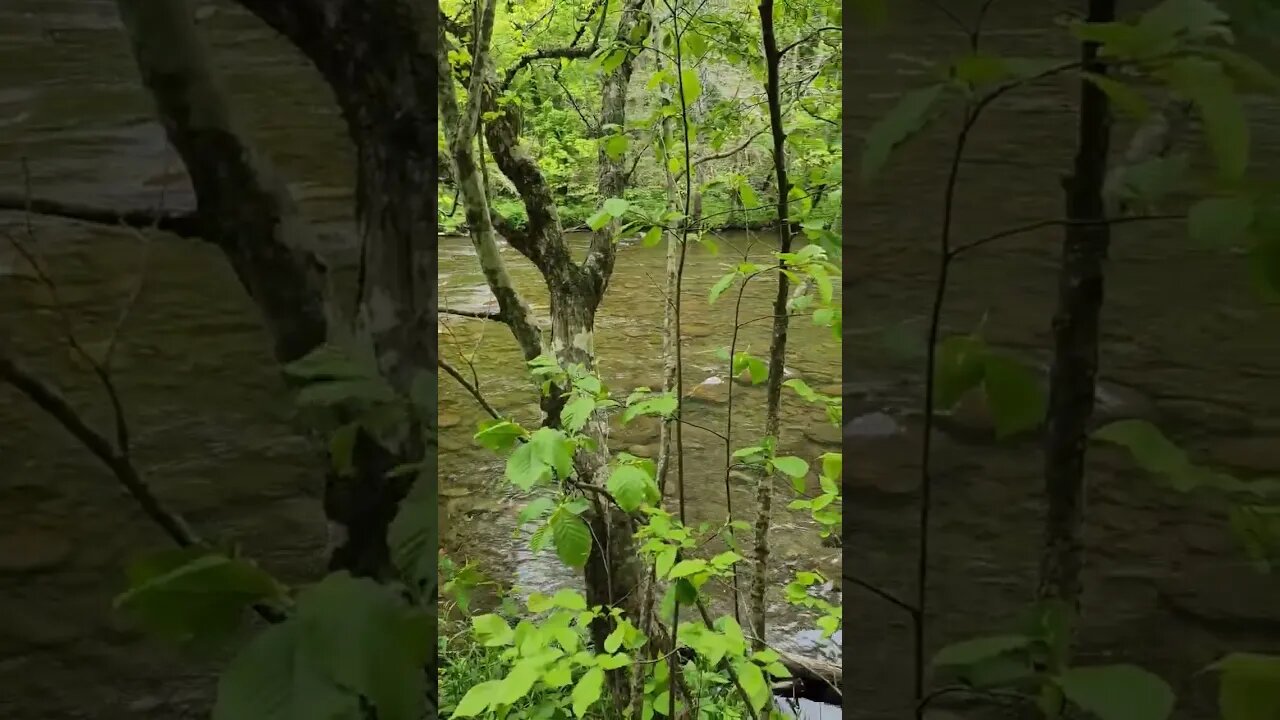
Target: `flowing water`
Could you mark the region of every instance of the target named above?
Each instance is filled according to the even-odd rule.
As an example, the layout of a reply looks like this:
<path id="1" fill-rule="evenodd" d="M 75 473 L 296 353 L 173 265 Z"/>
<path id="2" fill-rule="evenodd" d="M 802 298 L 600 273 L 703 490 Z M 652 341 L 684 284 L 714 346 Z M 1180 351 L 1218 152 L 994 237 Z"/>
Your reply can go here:
<path id="1" fill-rule="evenodd" d="M 132 429 L 134 457 L 159 495 L 206 536 L 237 544 L 287 581 L 304 581 L 321 573 L 325 534 L 320 506 L 322 467 L 302 434 L 254 310 L 217 250 L 196 242 L 35 218 L 30 239 L 60 288 L 54 304 L 6 244 L 0 250 L 0 327 L 41 375 L 53 381 L 95 426 L 110 434 L 106 399 L 61 338 L 64 311 L 82 343 L 96 353 L 114 342 L 112 365 Z M 0 717 L 12 720 L 203 718 L 220 661 L 190 659 L 142 637 L 110 612 L 111 598 L 123 588 L 122 566 L 134 553 L 167 544 L 105 471 L 56 424 L 7 387 L 0 390 Z M 76 202 L 127 207 L 190 208 L 194 201 L 180 165 L 164 140 L 139 85 L 111 2 L 102 0 L 10 0 L 0 5 L 0 192 L 22 192 Z M 200 9 L 216 62 L 248 131 L 266 149 L 322 232 L 319 247 L 345 287 L 352 283 L 350 154 L 337 113 L 320 81 L 302 60 L 253 20 L 216 2 Z M 448 524 L 445 547 L 526 590 L 578 583 L 553 556 L 531 553 L 513 525 L 522 499 L 503 489 L 501 460 L 470 442 L 480 410 L 446 377 L 441 383 L 441 498 Z M 622 247 L 595 337 L 603 376 L 616 393 L 660 384 L 663 250 Z M 707 290 L 736 256 L 768 257 L 770 235 L 719 236 L 720 255 L 696 248 L 689 259 L 685 297 L 686 373 L 691 421 L 722 434 L 730 383 L 715 350 L 728 344 L 732 302 L 707 306 Z M 500 324 L 454 317 L 441 321 L 442 354 L 470 373 L 460 353 L 469 354 L 490 402 L 526 421 L 533 420 L 535 389 L 524 379 L 513 340 Z M 687 430 L 686 481 L 691 522 L 720 521 L 726 514 L 722 444 L 709 430 Z M 814 528 L 797 514 L 782 512 L 772 539 L 778 587 L 792 569 L 817 568 L 835 578 L 840 550 L 820 545 Z M 828 331 L 801 320 L 792 335 L 792 371 L 816 387 L 839 392 L 838 342 Z M 441 238 L 441 306 L 482 307 L 488 295 L 466 239 Z M 784 447 L 811 460 L 839 446 L 839 433 L 823 425 L 822 413 L 794 399 L 786 405 Z M 785 648 L 838 660 L 841 637 L 821 640 L 810 619 L 771 599 L 774 641 Z M 745 444 L 762 431 L 763 389 L 735 384 L 734 443 Z M 653 454 L 658 430 L 642 421 L 614 430 L 612 444 L 637 454 Z M 537 309 L 545 312 L 545 292 L 531 267 L 507 251 L 513 276 Z M 740 318 L 751 321 L 768 313 L 772 290 L 759 281 L 745 295 Z M 768 347 L 768 321 L 746 324 L 739 346 L 762 356 Z M 729 482 L 735 514 L 750 513 L 754 504 L 747 480 Z M 27 223 L 20 213 L 0 214 L 0 229 L 27 237 Z M 839 588 L 826 587 L 827 598 L 839 603 Z"/>
<path id="2" fill-rule="evenodd" d="M 1181 222 L 1117 227 L 1109 264 L 1101 353 L 1101 416 L 1150 418 L 1201 460 L 1252 477 L 1280 474 L 1280 314 L 1255 294 L 1241 253 L 1191 243 Z M 846 569 L 901 596 L 914 598 L 924 333 L 934 291 L 943 191 L 957 126 L 950 115 L 897 155 L 873 188 L 846 190 L 845 369 L 845 419 L 877 432 L 847 439 L 845 550 Z M 1179 718 L 1215 718 L 1215 676 L 1197 671 L 1232 649 L 1273 653 L 1280 644 L 1280 581 L 1254 572 L 1230 537 L 1224 516 L 1206 498 L 1178 496 L 1109 447 L 1090 449 L 1082 663 L 1133 662 L 1158 672 L 1176 688 Z M 1034 590 L 1042 511 L 1040 449 L 1034 439 L 998 445 L 984 441 L 982 412 L 966 412 L 936 438 L 927 646 L 1008 630 Z M 956 242 L 1062 214 L 1060 177 L 1069 169 L 1075 141 L 1075 87 L 1050 83 L 998 101 L 975 131 L 960 177 L 955 216 Z M 1047 361 L 1061 231 L 1051 228 L 993 244 L 955 264 L 942 321 L 947 334 L 984 328 L 990 342 L 1040 364 Z M 926 3 L 901 3 L 893 28 L 882 34 L 857 32 L 846 38 L 846 124 L 852 134 L 861 133 L 889 107 L 896 93 L 931 82 L 909 54 L 935 60 L 964 52 L 964 38 Z M 908 717 L 912 658 L 909 618 L 874 596 L 848 585 L 844 594 L 849 648 L 846 716 L 887 720 Z M 1000 3 L 988 19 L 984 50 L 1008 55 L 1072 58 L 1077 52 L 1055 20 L 1081 2 Z M 1277 107 L 1250 99 L 1259 121 L 1254 139 L 1258 172 L 1277 168 Z M 1120 121 L 1114 145 L 1123 150 L 1133 129 Z M 967 18 L 980 2 L 947 3 Z"/>

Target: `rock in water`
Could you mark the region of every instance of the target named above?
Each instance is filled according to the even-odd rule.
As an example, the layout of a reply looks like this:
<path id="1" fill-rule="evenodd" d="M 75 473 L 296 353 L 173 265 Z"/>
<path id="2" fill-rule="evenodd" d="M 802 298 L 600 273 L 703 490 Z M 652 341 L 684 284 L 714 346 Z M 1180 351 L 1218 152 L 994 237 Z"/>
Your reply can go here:
<path id="1" fill-rule="evenodd" d="M 685 400 L 696 400 L 711 404 L 722 404 L 728 401 L 728 385 L 720 377 L 712 376 L 690 390 L 685 395 Z"/>
<path id="2" fill-rule="evenodd" d="M 844 438 L 872 438 L 892 436 L 903 432 L 902 426 L 891 416 L 883 412 L 872 412 L 855 418 L 844 426 L 843 433 Z"/>
<path id="3" fill-rule="evenodd" d="M 64 536 L 43 530 L 31 528 L 25 529 L 19 528 L 8 531 L 0 537 L 0 573 L 29 573 L 49 571 L 59 568 L 69 560 L 73 551 L 70 541 Z"/>

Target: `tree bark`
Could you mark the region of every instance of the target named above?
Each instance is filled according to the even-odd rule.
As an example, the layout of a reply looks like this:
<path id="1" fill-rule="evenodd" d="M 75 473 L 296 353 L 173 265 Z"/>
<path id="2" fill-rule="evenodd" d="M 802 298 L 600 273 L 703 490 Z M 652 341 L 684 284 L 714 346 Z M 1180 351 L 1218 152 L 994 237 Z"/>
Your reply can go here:
<path id="1" fill-rule="evenodd" d="M 196 193 L 200 234 L 222 250 L 265 321 L 278 360 L 285 363 L 298 359 L 323 343 L 328 333 L 323 265 L 311 251 L 312 231 L 298 213 L 297 206 L 265 157 L 249 144 L 232 119 L 225 96 L 211 72 L 206 49 L 196 29 L 191 4 L 183 0 L 161 3 L 142 0 L 118 0 L 118 7 L 144 85 L 153 98 L 166 135 L 184 162 Z"/>
<path id="2" fill-rule="evenodd" d="M 1101 222 L 1106 214 L 1104 195 L 1110 139 L 1111 115 L 1107 96 L 1094 84 L 1082 79 L 1077 152 L 1072 173 L 1065 181 L 1067 227 L 1063 243 L 1057 307 L 1053 321 L 1054 355 L 1051 369 L 1044 460 L 1044 470 L 1047 507 L 1037 596 L 1042 600 L 1060 601 L 1078 613 L 1081 592 L 1082 546 L 1085 494 L 1084 468 L 1088 421 L 1093 409 L 1098 361 L 1098 336 L 1104 289 L 1104 265 L 1110 240 L 1110 227 Z M 1115 0 L 1089 0 L 1087 22 L 1109 22 L 1115 18 Z M 1097 60 L 1098 45 L 1085 42 L 1082 51 L 1083 66 L 1088 72 L 1106 73 L 1106 65 Z"/>
<path id="3" fill-rule="evenodd" d="M 543 353 L 541 336 L 531 309 L 517 291 L 500 254 L 495 227 L 490 214 L 487 190 L 481 176 L 479 164 L 484 158 L 478 158 L 475 152 L 485 74 L 490 72 L 488 47 L 491 37 L 496 1 L 488 0 L 483 10 L 478 39 L 483 43 L 481 52 L 473 55 L 473 65 L 481 71 L 473 72 L 467 108 L 460 108 L 447 55 L 452 46 L 442 26 L 437 36 L 442 52 L 438 54 L 439 76 L 445 80 L 438 85 L 439 112 L 444 120 L 444 130 L 455 182 L 464 205 L 464 211 L 470 236 L 487 283 L 498 302 L 500 320 L 509 326 L 526 360 L 532 360 Z"/>
<path id="4" fill-rule="evenodd" d="M 789 183 L 786 166 L 785 135 L 781 113 L 780 78 L 780 55 L 773 22 L 774 0 L 760 0 L 759 9 L 767 77 L 766 89 L 773 146 L 774 173 L 777 186 L 777 228 L 780 252 L 787 253 L 791 250 L 791 234 L 788 210 Z M 757 516 L 754 529 L 754 572 L 749 600 L 749 618 L 753 645 L 758 649 L 763 648 L 766 634 L 766 612 L 765 595 L 768 582 L 769 535 L 771 522 L 773 474 L 762 474 L 757 489 Z M 766 435 L 777 440 L 780 434 L 780 406 L 789 322 L 788 310 L 789 282 L 785 274 L 779 273 L 773 308 L 772 336 L 769 353 L 769 372 L 766 385 Z"/>
<path id="5" fill-rule="evenodd" d="M 242 4 L 284 34 L 311 59 L 332 87 L 357 150 L 357 221 L 362 249 L 361 286 L 354 334 L 374 348 L 382 372 L 396 389 L 407 394 L 414 381 L 435 387 L 435 193 L 435 118 L 428 89 L 434 84 L 434 64 L 426 14 L 412 2 L 369 2 L 245 0 Z M 154 98 L 167 135 L 183 159 L 196 191 L 202 236 L 221 247 L 264 318 L 281 363 L 301 358 L 341 330 L 328 301 L 323 266 L 310 250 L 312 233 L 267 161 L 253 149 L 232 122 L 227 100 L 215 81 L 188 2 L 118 1 L 144 84 Z M 325 514 L 342 536 L 330 559 L 330 567 L 381 578 L 391 572 L 385 532 L 413 478 L 387 478 L 390 468 L 425 457 L 434 464 L 433 426 L 409 433 L 407 446 L 388 452 L 366 437 L 357 443 L 356 478 L 328 477 L 325 494 Z"/>

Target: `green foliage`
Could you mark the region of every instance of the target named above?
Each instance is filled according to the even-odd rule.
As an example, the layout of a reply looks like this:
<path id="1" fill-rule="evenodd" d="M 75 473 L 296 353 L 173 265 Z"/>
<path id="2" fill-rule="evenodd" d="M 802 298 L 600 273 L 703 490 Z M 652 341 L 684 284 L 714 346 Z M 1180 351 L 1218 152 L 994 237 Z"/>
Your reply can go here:
<path id="1" fill-rule="evenodd" d="M 198 548 L 157 552 L 142 557 L 129 568 L 130 588 L 116 599 L 115 605 L 143 624 L 149 631 L 175 642 L 203 645 L 224 641 L 240 628 L 247 609 L 256 604 L 278 605 L 287 601 L 284 587 L 251 562 Z"/>
<path id="2" fill-rule="evenodd" d="M 923 129 L 938 116 L 939 101 L 943 98 L 947 86 L 938 84 L 907 92 L 887 114 L 871 128 L 866 137 L 866 146 L 863 156 L 861 174 L 864 182 L 871 182 L 888 160 L 893 151 Z"/>
<path id="3" fill-rule="evenodd" d="M 380 716 L 394 720 L 417 720 L 425 710 L 425 679 L 422 669 L 426 662 L 435 625 L 427 611 L 409 607 L 393 590 L 373 582 L 337 573 L 298 594 L 295 615 L 259 634 L 231 663 L 220 681 L 214 720 L 281 720 L 304 717 L 319 717 L 361 720 L 361 702 L 368 702 Z"/>
<path id="4" fill-rule="evenodd" d="M 1280 657 L 1248 653 L 1232 653 L 1209 667 L 1220 675 L 1219 708 L 1223 720 L 1273 720 L 1280 716 Z"/>
<path id="5" fill-rule="evenodd" d="M 1088 712 L 1099 720 L 1164 720 L 1170 716 L 1175 703 L 1174 693 L 1167 683 L 1150 672 L 1131 665 L 1113 665 L 1097 667 L 1072 668 L 1053 679 L 1068 701 Z"/>
<path id="6" fill-rule="evenodd" d="M 993 350 L 978 336 L 953 336 L 940 342 L 935 354 L 934 399 L 939 409 L 950 410 L 970 391 L 981 386 L 994 421 L 997 437 L 1004 438 L 1036 428 L 1043 422 L 1046 410 L 1046 399 L 1039 379 L 1031 369 L 1011 357 Z"/>

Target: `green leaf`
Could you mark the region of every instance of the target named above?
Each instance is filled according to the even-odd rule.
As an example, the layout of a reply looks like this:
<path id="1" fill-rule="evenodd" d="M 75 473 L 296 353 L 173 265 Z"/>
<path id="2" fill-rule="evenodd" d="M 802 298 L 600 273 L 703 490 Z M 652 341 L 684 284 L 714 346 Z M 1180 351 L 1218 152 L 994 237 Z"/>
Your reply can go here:
<path id="1" fill-rule="evenodd" d="M 1002 655 L 1027 648 L 1032 640 L 1024 635 L 1003 635 L 971 639 L 946 646 L 935 655 L 932 662 L 936 667 L 966 667 Z"/>
<path id="2" fill-rule="evenodd" d="M 147 559 L 132 571 L 137 584 L 115 599 L 115 607 L 126 612 L 148 630 L 174 642 L 200 644 L 227 639 L 240 626 L 246 610 L 255 603 L 275 600 L 283 596 L 282 586 L 266 572 L 246 560 L 232 558 L 219 554 L 207 554 L 192 558 L 184 553 L 167 553 Z"/>
<path id="3" fill-rule="evenodd" d="M 1222 177 L 1230 181 L 1242 179 L 1248 166 L 1250 137 L 1247 120 L 1241 98 L 1235 90 L 1232 82 L 1219 64 L 1197 58 L 1179 58 L 1169 63 L 1165 76 L 1175 90 L 1195 104 L 1200 114 L 1209 145 Z"/>
<path id="4" fill-rule="evenodd" d="M 824 453 L 822 456 L 822 476 L 838 480 L 842 478 L 842 453 Z"/>
<path id="5" fill-rule="evenodd" d="M 551 478 L 551 470 L 547 465 L 536 458 L 534 448 L 530 442 L 517 447 L 508 460 L 505 467 L 505 477 L 517 487 L 526 492 L 535 486 L 544 483 Z"/>
<path id="6" fill-rule="evenodd" d="M 401 504 L 388 530 L 387 541 L 391 551 L 393 563 L 404 579 L 420 587 L 436 581 L 438 565 L 438 507 L 439 503 L 436 473 L 431 471 L 417 479 L 409 494 Z M 431 462 L 434 469 L 434 457 Z"/>
<path id="7" fill-rule="evenodd" d="M 628 201 L 617 197 L 607 199 L 603 205 L 603 210 L 616 218 L 621 217 L 626 213 L 630 205 Z"/>
<path id="8" fill-rule="evenodd" d="M 1100 89 L 1116 107 L 1131 117 L 1140 120 L 1145 120 L 1150 114 L 1150 107 L 1143 96 L 1130 86 L 1110 77 L 1094 73 L 1084 72 L 1081 76 Z"/>
<path id="9" fill-rule="evenodd" d="M 568 478 L 573 473 L 573 445 L 563 432 L 554 428 L 542 427 L 533 433 L 528 444 L 532 449 L 536 461 L 553 469 L 558 477 L 562 479 Z"/>
<path id="10" fill-rule="evenodd" d="M 869 182 L 879 172 L 893 151 L 926 126 L 936 114 L 936 105 L 943 96 L 945 86 L 940 84 L 919 89 L 906 93 L 889 113 L 874 125 L 867 134 L 861 169 L 863 182 Z"/>
<path id="11" fill-rule="evenodd" d="M 1044 421 L 1047 404 L 1037 376 L 1030 368 L 1010 358 L 993 354 L 987 356 L 984 366 L 984 387 L 998 437 L 1003 438 L 1036 428 Z"/>
<path id="12" fill-rule="evenodd" d="M 839 628 L 840 619 L 832 615 L 824 615 L 817 619 L 816 624 L 822 632 L 822 636 L 824 639 L 832 637 Z"/>
<path id="13" fill-rule="evenodd" d="M 738 277 L 738 273 L 735 271 L 723 275 L 712 287 L 709 294 L 709 303 L 714 304 L 718 297 L 729 288 Z"/>
<path id="14" fill-rule="evenodd" d="M 600 668 L 604 670 L 613 670 L 621 668 L 631 664 L 632 660 L 625 652 L 611 655 L 597 655 L 597 663 Z"/>
<path id="15" fill-rule="evenodd" d="M 212 715 L 213 720 L 292 720 L 304 718 L 324 718 L 328 720 L 360 720 L 363 716 L 358 695 L 338 686 L 324 676 L 321 671 L 300 652 L 298 623 L 287 621 L 266 628 L 249 642 L 243 650 L 235 656 L 219 679 L 215 704 Z"/>
<path id="16" fill-rule="evenodd" d="M 647 230 L 642 239 L 642 245 L 645 247 L 652 247 L 657 245 L 662 239 L 663 229 L 661 226 L 652 226 Z"/>
<path id="17" fill-rule="evenodd" d="M 649 487 L 652 481 L 648 474 L 638 466 L 632 465 L 621 465 L 612 472 L 607 481 L 607 489 L 621 508 L 625 511 L 632 512 L 639 509 L 650 496 Z"/>
<path id="18" fill-rule="evenodd" d="M 498 689 L 503 683 L 499 680 L 491 680 L 476 684 L 469 689 L 450 716 L 452 718 L 476 717 L 488 709 Z"/>
<path id="19" fill-rule="evenodd" d="M 611 73 L 621 65 L 628 55 L 628 51 L 625 47 L 613 51 L 603 58 L 600 66 L 603 73 L 607 74 Z"/>
<path id="20" fill-rule="evenodd" d="M 515 446 L 517 441 L 526 434 L 524 429 L 519 425 L 508 420 L 489 420 L 482 423 L 478 431 L 473 438 L 480 445 L 496 452 L 503 452 Z"/>
<path id="21" fill-rule="evenodd" d="M 330 379 L 365 379 L 378 377 L 376 364 L 369 360 L 357 357 L 355 353 L 333 345 L 325 344 L 300 359 L 286 365 L 283 370 L 287 375 L 305 380 Z"/>
<path id="22" fill-rule="evenodd" d="M 734 564 L 744 559 L 741 555 L 732 551 L 727 551 L 714 556 L 711 561 L 712 566 L 721 569 L 726 569 L 730 567 Z"/>
<path id="23" fill-rule="evenodd" d="M 667 577 L 672 580 L 690 576 L 707 570 L 707 561 L 700 559 L 691 559 L 689 560 L 683 560 L 676 564 Z"/>
<path id="24" fill-rule="evenodd" d="M 355 379 L 314 382 L 303 387 L 299 392 L 297 398 L 298 404 L 305 407 L 331 407 L 350 404 L 373 405 L 389 403 L 396 401 L 396 394 L 387 383 L 380 378 L 364 379 Z"/>
<path id="25" fill-rule="evenodd" d="M 982 382 L 987 352 L 985 344 L 978 338 L 971 336 L 952 336 L 940 342 L 935 353 L 935 371 L 934 375 L 935 401 L 940 409 L 949 409 L 955 406 L 967 392 Z"/>
<path id="26" fill-rule="evenodd" d="M 1207 0 L 1164 0 L 1160 4 L 1144 13 L 1138 24 L 1139 29 L 1150 33 L 1154 36 L 1170 36 L 1181 35 L 1191 39 L 1202 39 L 1220 35 L 1220 28 L 1229 21 L 1228 15 L 1214 3 Z"/>
<path id="27" fill-rule="evenodd" d="M 1201 53 L 1221 64 L 1241 89 L 1266 93 L 1272 95 L 1280 95 L 1280 78 L 1269 68 L 1255 59 L 1229 48 L 1217 47 L 1200 48 Z"/>
<path id="28" fill-rule="evenodd" d="M 833 284 L 830 277 L 824 269 L 820 267 L 815 266 L 810 269 L 810 275 L 814 278 L 819 297 L 824 303 L 830 303 L 833 299 Z"/>
<path id="29" fill-rule="evenodd" d="M 572 398 L 564 406 L 561 411 L 561 422 L 563 426 L 574 432 L 580 432 L 596 407 L 596 400 L 590 396 L 579 393 L 575 393 Z"/>
<path id="30" fill-rule="evenodd" d="M 425 710 L 425 677 L 422 670 L 433 648 L 434 621 L 423 612 L 407 606 L 392 588 L 364 578 L 355 578 L 345 573 L 335 573 L 299 594 L 296 607 L 296 620 L 299 624 L 299 651 L 334 683 L 366 697 L 376 709 L 378 717 L 388 720 L 417 720 Z"/>
<path id="31" fill-rule="evenodd" d="M 1219 705 L 1223 720 L 1275 720 L 1280 717 L 1280 656 L 1246 653 L 1234 653 L 1224 657 L 1209 668 L 1220 672 Z"/>
<path id="32" fill-rule="evenodd" d="M 476 635 L 486 647 L 497 647 L 511 644 L 514 640 L 514 634 L 508 623 L 501 616 L 491 613 L 472 617 L 472 625 Z"/>
<path id="33" fill-rule="evenodd" d="M 733 663 L 740 685 L 749 698 L 754 709 L 759 712 L 770 700 L 771 694 L 769 685 L 760 667 L 754 663 L 740 659 Z"/>
<path id="34" fill-rule="evenodd" d="M 664 547 L 657 555 L 655 561 L 655 572 L 658 577 L 663 578 L 667 577 L 676 560 L 677 554 L 677 548 L 669 545 Z"/>
<path id="35" fill-rule="evenodd" d="M 680 80 L 683 100 L 686 107 L 691 107 L 701 94 L 702 88 L 696 71 L 692 69 L 685 69 L 681 71 Z"/>
<path id="36" fill-rule="evenodd" d="M 1229 248 L 1235 246 L 1248 238 L 1254 215 L 1253 203 L 1250 198 L 1237 195 L 1205 198 L 1193 205 L 1188 212 L 1188 230 L 1192 240 L 1206 247 L 1221 248 Z"/>
<path id="37" fill-rule="evenodd" d="M 583 717 L 591 706 L 600 698 L 604 679 L 604 670 L 598 666 L 587 671 L 574 687 L 571 696 L 575 716 Z"/>
<path id="38" fill-rule="evenodd" d="M 503 679 L 501 685 L 497 690 L 492 704 L 501 706 L 506 705 L 513 705 L 527 696 L 535 683 L 541 677 L 541 662 L 535 658 L 526 657 L 517 662 Z"/>
<path id="39" fill-rule="evenodd" d="M 1159 677 L 1139 667 L 1128 665 L 1105 666 L 1068 669 L 1053 680 L 1070 702 L 1102 720 L 1167 720 L 1174 706 L 1175 697 L 1171 688 Z"/>
<path id="40" fill-rule="evenodd" d="M 335 430 L 330 437 L 329 450 L 331 461 L 335 471 L 342 477 L 350 477 L 353 471 L 353 460 L 355 444 L 361 430 L 360 423 L 348 423 Z"/>
<path id="41" fill-rule="evenodd" d="M 572 514 L 561 512 L 553 514 L 550 523 L 551 530 L 556 552 L 562 561 L 571 567 L 580 568 L 585 566 L 592 545 L 592 541 L 589 529 L 583 520 Z"/>
<path id="42" fill-rule="evenodd" d="M 607 138 L 604 143 L 604 149 L 607 156 L 611 159 L 616 161 L 625 156 L 630 144 L 629 138 L 624 135 L 612 135 Z"/>
<path id="43" fill-rule="evenodd" d="M 789 477 L 796 478 L 801 478 L 806 476 L 809 470 L 809 466 L 808 462 L 796 456 L 780 456 L 772 459 L 772 463 L 775 469 Z"/>
<path id="44" fill-rule="evenodd" d="M 1182 492 L 1190 491 L 1204 482 L 1207 478 L 1206 474 L 1194 465 L 1183 450 L 1167 439 L 1157 426 L 1143 420 L 1129 419 L 1114 422 L 1100 428 L 1093 433 L 1093 438 L 1125 447 L 1140 467 L 1150 473 L 1167 478 L 1174 488 Z"/>
<path id="45" fill-rule="evenodd" d="M 590 216 L 586 221 L 589 228 L 594 231 L 598 231 L 605 227 L 613 220 L 613 216 L 606 211 L 600 210 Z"/>

